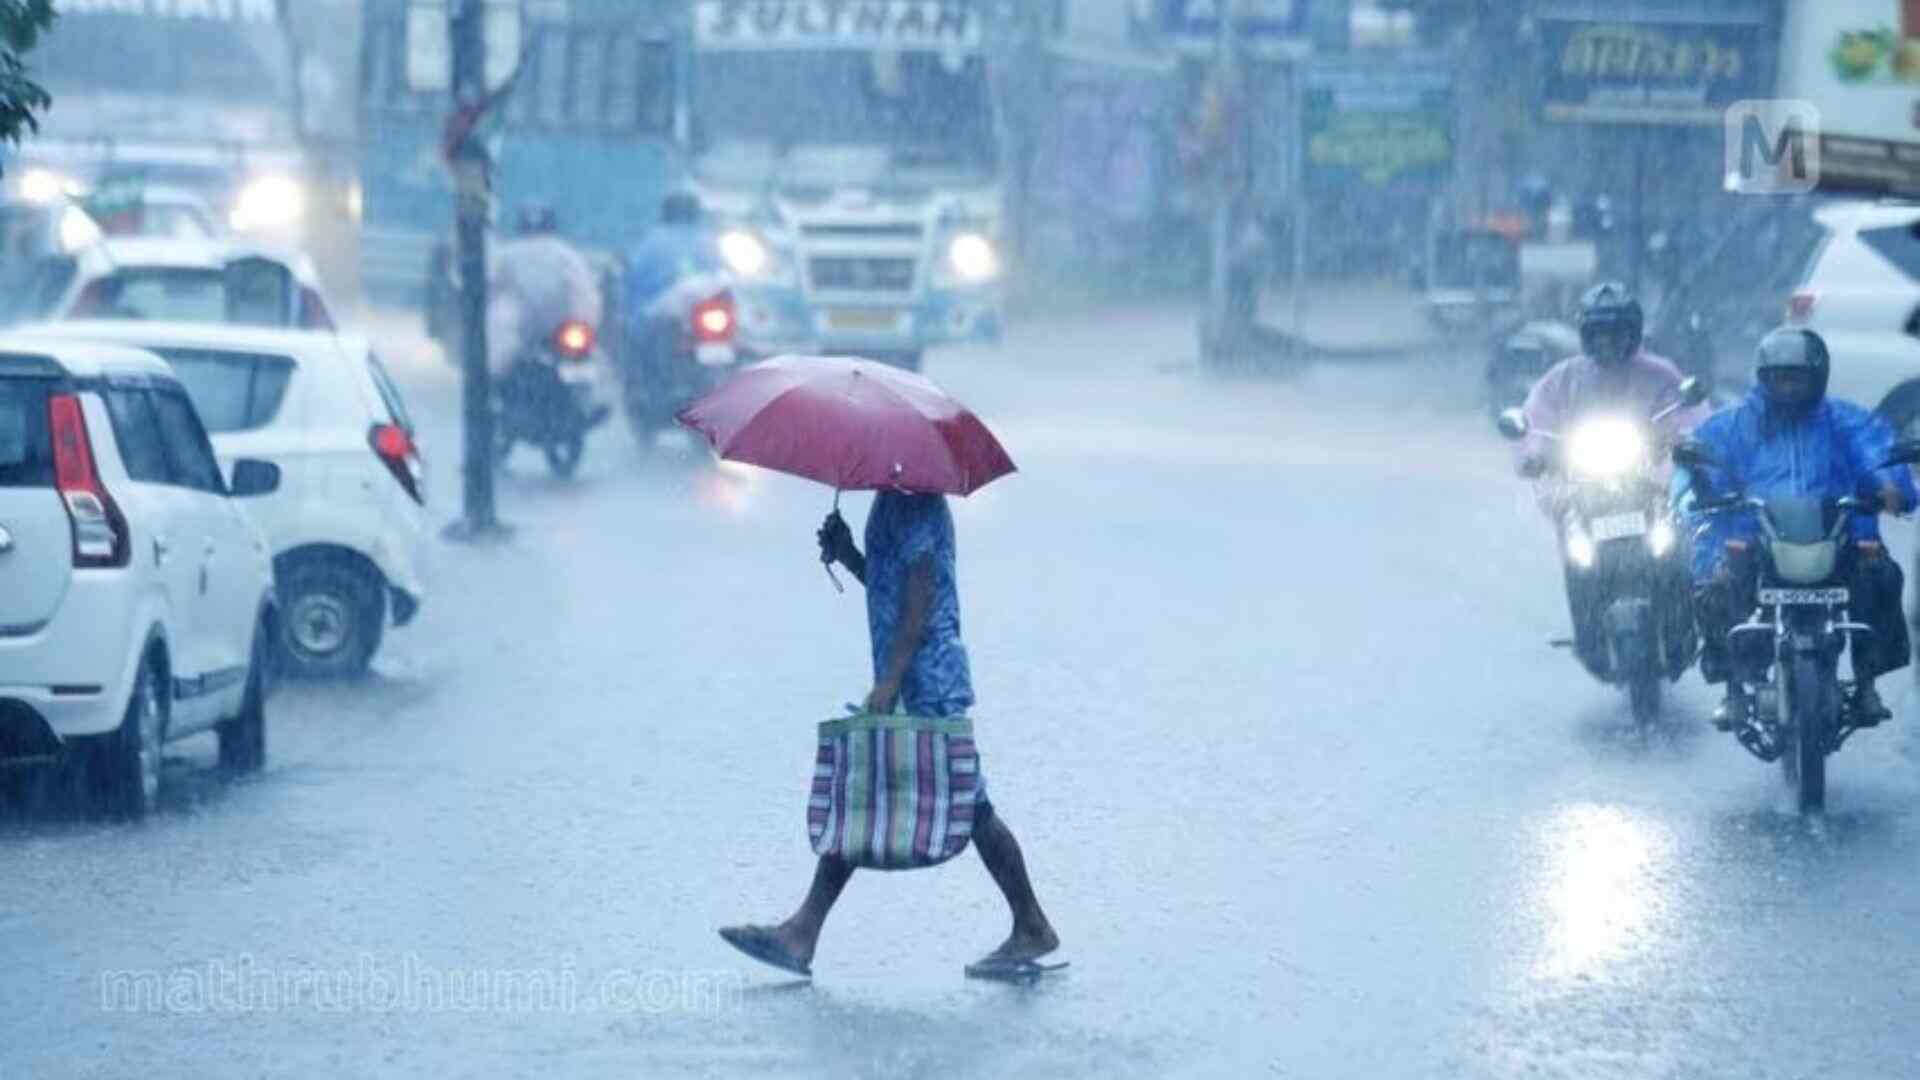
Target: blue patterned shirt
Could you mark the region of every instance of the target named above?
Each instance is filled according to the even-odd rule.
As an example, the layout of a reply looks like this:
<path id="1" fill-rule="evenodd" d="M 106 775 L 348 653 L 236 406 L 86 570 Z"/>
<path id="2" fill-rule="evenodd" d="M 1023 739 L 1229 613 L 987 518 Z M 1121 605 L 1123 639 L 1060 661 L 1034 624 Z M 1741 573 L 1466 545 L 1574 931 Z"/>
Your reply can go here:
<path id="1" fill-rule="evenodd" d="M 865 529 L 867 602 L 876 683 L 880 678 L 904 609 L 909 567 L 923 555 L 933 559 L 933 596 L 923 640 L 903 679 L 900 702 L 914 715 L 943 716 L 963 714 L 974 702 L 968 659 L 962 640 L 956 581 L 956 558 L 953 520 L 943 495 L 911 494 L 882 490 L 874 499 Z"/>

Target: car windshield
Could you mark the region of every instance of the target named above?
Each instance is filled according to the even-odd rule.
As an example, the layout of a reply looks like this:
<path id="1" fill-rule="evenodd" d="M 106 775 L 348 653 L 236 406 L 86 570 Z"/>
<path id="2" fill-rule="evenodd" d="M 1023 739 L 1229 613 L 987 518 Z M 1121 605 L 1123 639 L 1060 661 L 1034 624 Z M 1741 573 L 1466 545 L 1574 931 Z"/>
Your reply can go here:
<path id="1" fill-rule="evenodd" d="M 249 259 L 223 268 L 123 268 L 88 284 L 70 312 L 71 317 L 271 326 L 286 326 L 292 321 L 286 272 L 271 264 Z"/>

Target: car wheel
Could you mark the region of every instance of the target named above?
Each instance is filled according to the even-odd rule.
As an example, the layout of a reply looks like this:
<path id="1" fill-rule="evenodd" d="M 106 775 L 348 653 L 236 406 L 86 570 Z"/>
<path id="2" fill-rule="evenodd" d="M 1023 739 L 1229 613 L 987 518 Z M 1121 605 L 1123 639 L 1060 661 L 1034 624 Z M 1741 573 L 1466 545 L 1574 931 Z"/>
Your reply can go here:
<path id="1" fill-rule="evenodd" d="M 113 816 L 128 820 L 142 819 L 157 806 L 168 708 L 164 671 L 151 657 L 141 663 L 127 709 L 119 729 L 83 743 L 80 765 L 85 780 L 96 794 L 100 808 Z"/>
<path id="2" fill-rule="evenodd" d="M 300 678 L 342 678 L 363 673 L 380 642 L 384 629 L 385 609 L 379 583 L 367 571 L 338 558 L 311 558 L 295 562 L 285 575 L 279 589 L 283 617 L 279 625 L 277 654 L 281 671 Z"/>
<path id="3" fill-rule="evenodd" d="M 240 774 L 255 772 L 264 767 L 266 754 L 265 709 L 270 626 L 263 624 L 255 632 L 250 652 L 246 686 L 240 711 L 235 717 L 221 724 L 218 730 L 220 767 L 230 773 Z"/>

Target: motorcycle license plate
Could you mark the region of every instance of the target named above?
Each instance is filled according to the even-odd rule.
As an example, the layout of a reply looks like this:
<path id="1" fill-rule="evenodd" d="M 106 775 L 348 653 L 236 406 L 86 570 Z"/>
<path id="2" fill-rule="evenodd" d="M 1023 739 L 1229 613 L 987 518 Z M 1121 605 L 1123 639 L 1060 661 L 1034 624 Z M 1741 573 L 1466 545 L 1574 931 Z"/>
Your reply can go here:
<path id="1" fill-rule="evenodd" d="M 1837 606 L 1847 604 L 1851 598 L 1848 588 L 1801 589 L 1778 589 L 1762 588 L 1758 594 L 1759 603 L 1764 606 Z"/>
<path id="2" fill-rule="evenodd" d="M 1601 542 L 1644 535 L 1648 530 L 1645 514 L 1636 512 L 1598 517 L 1590 523 L 1589 531 L 1596 542 Z"/>
<path id="3" fill-rule="evenodd" d="M 732 365 L 737 360 L 734 346 L 722 344 L 703 344 L 696 348 L 695 357 L 698 364 L 707 367 L 723 367 Z"/>
<path id="4" fill-rule="evenodd" d="M 562 363 L 557 368 L 560 379 L 563 383 L 570 385 L 586 384 L 593 381 L 593 373 L 589 365 L 584 363 Z"/>

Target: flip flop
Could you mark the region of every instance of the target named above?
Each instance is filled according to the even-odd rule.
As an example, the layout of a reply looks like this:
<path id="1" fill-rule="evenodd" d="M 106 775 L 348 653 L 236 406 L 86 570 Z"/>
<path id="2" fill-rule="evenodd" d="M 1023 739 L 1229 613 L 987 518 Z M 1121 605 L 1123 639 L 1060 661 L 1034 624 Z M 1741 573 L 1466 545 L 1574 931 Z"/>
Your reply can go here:
<path id="1" fill-rule="evenodd" d="M 751 958 L 796 975 L 811 978 L 810 966 L 793 957 L 768 929 L 756 926 L 722 927 L 718 932 L 722 939 Z"/>
<path id="2" fill-rule="evenodd" d="M 966 966 L 965 975 L 971 978 L 1013 983 L 1033 983 L 1049 973 L 1060 971 L 1068 967 L 1068 962 L 1043 963 L 1032 959 L 1014 959 L 989 956 Z"/>

